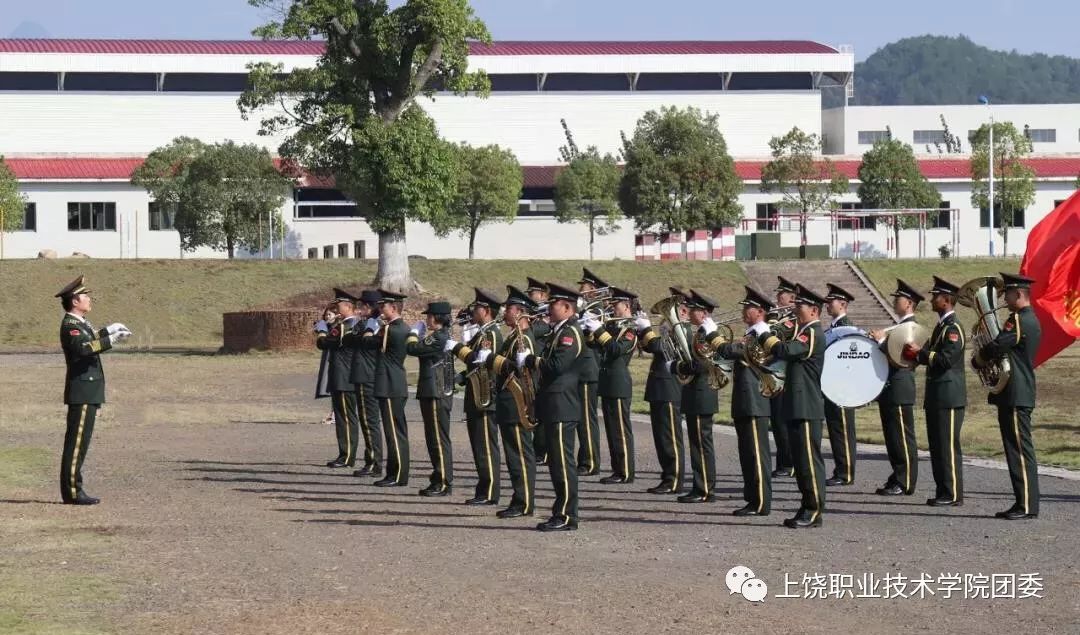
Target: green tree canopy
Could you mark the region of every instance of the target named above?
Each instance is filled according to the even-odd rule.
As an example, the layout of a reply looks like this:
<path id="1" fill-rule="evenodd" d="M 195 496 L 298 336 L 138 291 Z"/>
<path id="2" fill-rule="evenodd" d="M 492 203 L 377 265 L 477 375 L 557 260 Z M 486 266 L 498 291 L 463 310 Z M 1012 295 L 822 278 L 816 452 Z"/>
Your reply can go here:
<path id="1" fill-rule="evenodd" d="M 638 230 L 643 231 L 657 226 L 668 232 L 733 225 L 742 215 L 742 208 L 737 201 L 743 187 L 718 125 L 718 115 L 705 114 L 693 107 L 682 109 L 671 107 L 646 113 L 638 122 L 632 138 L 624 141 L 623 153 L 626 163 L 620 183 L 619 198 L 623 212 L 634 221 Z"/>
<path id="2" fill-rule="evenodd" d="M 1003 238 L 1003 255 L 1008 255 L 1008 229 L 1014 226 L 1016 212 L 1024 210 L 1035 202 L 1034 170 L 1023 161 L 1032 151 L 1032 142 L 1010 122 L 994 122 L 993 127 L 994 192 L 992 206 L 989 193 L 990 125 L 986 123 L 976 131 L 972 141 L 971 171 L 972 175 L 972 205 L 978 208 L 992 209 L 991 221 Z"/>
<path id="3" fill-rule="evenodd" d="M 0 231 L 15 231 L 23 228 L 26 200 L 24 196 L 19 190 L 18 180 L 15 174 L 5 162 L 3 156 L 0 154 L 0 208 L 2 215 L 2 224 L 0 224 Z"/>
<path id="4" fill-rule="evenodd" d="M 289 188 L 289 180 L 279 172 L 269 152 L 252 144 L 238 145 L 230 141 L 209 145 L 196 139 L 181 137 L 169 145 L 154 150 L 133 174 L 131 183 L 145 188 L 157 202 L 175 209 L 174 227 L 179 231 L 182 249 L 189 251 L 202 247 L 226 250 L 230 259 L 234 257 L 237 248 L 244 247 L 254 253 L 262 243 L 263 231 L 268 231 L 271 220 L 279 227 L 281 222 L 280 210 Z"/>
<path id="5" fill-rule="evenodd" d="M 489 223 L 512 222 L 516 215 L 523 185 L 523 175 L 521 167 L 513 153 L 496 145 L 477 147 L 462 144 L 454 146 L 460 171 L 450 211 L 444 223 L 435 225 L 436 233 L 442 237 L 455 230 L 468 239 L 470 260 L 474 257 L 476 236 L 481 226 Z"/>
<path id="6" fill-rule="evenodd" d="M 865 153 L 858 171 L 859 180 L 858 195 L 864 206 L 879 209 L 922 209 L 936 207 L 940 204 L 940 193 L 920 172 L 912 147 L 896 139 L 879 140 Z M 917 226 L 918 220 L 915 216 L 882 217 L 893 228 L 898 257 L 900 230 Z"/>
<path id="7" fill-rule="evenodd" d="M 408 266 L 405 227 L 407 219 L 437 224 L 450 207 L 458 174 L 453 151 L 438 135 L 432 120 L 415 104 L 416 97 L 441 90 L 486 94 L 491 86 L 484 72 L 468 72 L 468 42 L 491 40 L 485 25 L 475 16 L 467 0 L 405 0 L 392 9 L 386 0 L 248 0 L 252 6 L 278 11 L 281 17 L 254 31 L 265 39 L 325 39 L 328 46 L 313 69 L 296 69 L 284 76 L 282 66 L 263 63 L 250 66 L 251 89 L 240 98 L 239 107 L 244 116 L 262 112 L 261 134 L 286 134 L 279 153 L 307 168 L 334 176 L 341 189 L 356 201 L 374 231 L 379 234 L 379 265 L 376 284 L 400 292 L 414 288 Z"/>
<path id="8" fill-rule="evenodd" d="M 769 142 L 772 158 L 762 169 L 760 188 L 761 192 L 782 194 L 780 207 L 797 210 L 803 215 L 834 209 L 836 205 L 835 197 L 848 191 L 848 179 L 839 172 L 831 161 L 821 155 L 821 140 L 817 134 L 809 134 L 796 127 L 781 137 L 774 137 Z M 800 224 L 803 244 L 806 242 L 806 220 Z"/>

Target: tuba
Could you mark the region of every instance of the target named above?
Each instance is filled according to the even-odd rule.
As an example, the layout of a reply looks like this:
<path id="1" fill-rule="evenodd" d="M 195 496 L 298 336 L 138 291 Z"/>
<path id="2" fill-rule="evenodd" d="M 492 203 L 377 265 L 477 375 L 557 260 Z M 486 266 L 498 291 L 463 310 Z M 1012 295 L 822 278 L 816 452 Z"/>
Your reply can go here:
<path id="1" fill-rule="evenodd" d="M 685 323 L 680 320 L 678 314 L 679 300 L 677 296 L 671 296 L 654 304 L 650 309 L 650 313 L 658 315 L 661 319 L 658 328 L 661 349 L 665 358 L 669 362 L 689 363 L 694 360 L 684 327 Z M 683 377 L 676 376 L 677 380 L 683 384 L 689 383 L 689 378 L 684 381 Z"/>
<path id="2" fill-rule="evenodd" d="M 1011 365 L 1007 358 L 1000 358 L 980 364 L 976 362 L 976 354 L 981 348 L 995 339 L 1001 330 L 997 312 L 1002 307 L 998 305 L 998 295 L 1003 289 L 1003 282 L 993 277 L 981 277 L 972 280 L 962 286 L 957 296 L 959 304 L 974 309 L 978 317 L 972 328 L 969 336 L 973 343 L 972 366 L 983 385 L 989 388 L 991 394 L 998 394 L 1004 390 L 1011 376 Z"/>

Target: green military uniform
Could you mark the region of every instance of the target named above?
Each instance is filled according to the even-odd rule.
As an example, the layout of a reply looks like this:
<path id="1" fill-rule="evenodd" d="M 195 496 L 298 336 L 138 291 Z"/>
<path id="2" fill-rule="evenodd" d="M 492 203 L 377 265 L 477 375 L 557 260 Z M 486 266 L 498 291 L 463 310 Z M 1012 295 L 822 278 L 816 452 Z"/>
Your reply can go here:
<path id="1" fill-rule="evenodd" d="M 613 475 L 600 480 L 603 484 L 632 483 L 635 475 L 634 458 L 634 437 L 630 417 L 630 406 L 632 398 L 632 382 L 629 365 L 637 344 L 637 336 L 632 323 L 621 325 L 610 323 L 588 335 L 589 346 L 593 349 L 600 366 L 598 392 L 601 399 L 606 433 L 612 465 Z M 611 301 L 632 303 L 638 296 L 627 291 L 611 287 Z"/>
<path id="2" fill-rule="evenodd" d="M 1016 503 L 1008 510 L 998 513 L 998 517 L 1010 519 L 1033 518 L 1039 514 L 1039 498 L 1038 467 L 1032 437 L 1031 417 L 1036 398 L 1036 386 L 1034 362 L 1041 338 L 1041 327 L 1033 308 L 1027 306 L 1010 314 L 1002 325 L 997 338 L 977 351 L 976 362 L 982 365 L 1001 358 L 1007 358 L 1011 367 L 1010 379 L 1002 391 L 988 396 L 989 403 L 997 407 L 999 426 Z M 1029 289 L 1034 280 L 1020 275 L 1002 274 L 1005 289 Z"/>
<path id="3" fill-rule="evenodd" d="M 597 475 L 601 469 L 599 420 L 597 415 L 598 409 L 598 386 L 600 369 L 594 351 L 587 346 L 583 352 L 579 377 L 579 390 L 581 403 L 583 408 L 579 426 L 577 430 L 579 445 L 577 461 L 578 471 L 580 475 Z M 610 286 L 586 268 L 583 268 L 583 274 L 578 284 L 589 284 L 598 289 Z M 577 327 L 581 328 L 580 320 Z"/>
<path id="4" fill-rule="evenodd" d="M 788 437 L 788 427 L 786 422 L 783 418 L 783 397 L 781 393 L 770 398 L 770 423 L 776 447 L 775 468 L 772 477 L 794 476 L 794 471 L 791 448 L 791 444 Z M 774 306 L 768 317 L 769 324 L 777 335 L 783 340 L 788 340 L 792 338 L 797 327 L 788 307 Z M 778 294 L 782 292 L 794 293 L 796 284 L 778 275 L 778 285 L 774 291 Z"/>
<path id="5" fill-rule="evenodd" d="M 546 347 L 548 339 L 551 333 L 551 327 L 545 319 L 533 319 L 532 324 L 532 336 L 536 350 L 542 350 Z M 543 426 L 539 425 L 533 429 L 533 445 L 537 465 L 545 465 L 547 461 L 547 441 Z M 541 291 L 546 295 L 546 288 L 543 282 L 531 277 L 527 277 L 527 283 L 526 294 L 531 294 L 535 291 Z M 540 303 L 530 295 L 532 301 L 535 308 L 539 309 Z"/>
<path id="6" fill-rule="evenodd" d="M 646 383 L 645 398 L 650 408 L 650 420 L 655 449 L 661 470 L 661 483 L 647 491 L 657 494 L 682 494 L 683 490 L 685 449 L 680 418 L 681 402 L 681 388 L 669 369 L 669 361 L 665 356 L 658 331 L 650 326 L 639 332 L 639 347 L 653 355 Z M 684 328 L 680 325 L 673 328 Z"/>
<path id="7" fill-rule="evenodd" d="M 335 428 L 339 452 L 337 458 L 327 463 L 327 467 L 353 467 L 355 462 L 359 438 L 356 388 L 351 379 L 354 352 L 351 348 L 342 345 L 344 334 L 352 331 L 357 322 L 357 318 L 349 318 L 345 320 L 336 320 L 332 325 L 319 321 L 316 343 L 317 348 L 328 353 L 327 389 L 330 394 L 335 420 Z M 352 302 L 356 299 L 340 289 L 336 289 L 336 302 Z"/>
<path id="8" fill-rule="evenodd" d="M 496 406 L 494 395 L 494 385 L 488 377 L 487 386 L 491 399 L 485 404 L 477 404 L 477 397 L 472 380 L 466 383 L 464 402 L 467 429 L 478 478 L 473 498 L 466 501 L 469 505 L 495 505 L 499 502 L 501 485 L 500 470 L 500 459 L 497 427 L 494 417 Z M 494 352 L 500 348 L 503 338 L 497 324 L 489 322 L 470 342 L 457 344 L 451 352 L 466 365 L 467 373 L 475 373 L 480 365 L 478 359 L 482 349 Z M 489 293 L 480 289 L 475 289 L 475 305 L 487 306 L 493 315 L 501 302 Z"/>
<path id="9" fill-rule="evenodd" d="M 915 361 L 927 366 L 924 405 L 931 463 L 936 486 L 935 498 L 928 499 L 927 504 L 938 506 L 961 505 L 963 500 L 962 455 L 960 436 L 967 401 L 964 352 L 965 338 L 962 326 L 953 312 L 949 311 L 942 316 L 934 329 L 928 346 L 919 350 Z M 959 288 L 935 276 L 934 295 L 947 294 L 956 297 Z"/>
<path id="10" fill-rule="evenodd" d="M 353 473 L 357 476 L 380 476 L 383 457 L 383 449 L 380 411 L 378 401 L 374 394 L 375 369 L 377 356 L 374 350 L 361 346 L 353 346 L 354 353 L 350 379 L 355 387 L 360 431 L 365 443 L 363 468 Z M 358 300 L 374 309 L 381 297 L 375 290 L 364 290 Z M 344 341 L 353 334 L 360 340 L 365 329 L 365 319 L 360 319 L 351 334 L 346 334 Z"/>
<path id="11" fill-rule="evenodd" d="M 690 492 L 678 498 L 679 502 L 688 503 L 711 502 L 715 497 L 716 474 L 715 461 L 715 448 L 713 440 L 713 418 L 718 409 L 717 389 L 710 384 L 711 370 L 706 359 L 710 356 L 704 327 L 697 327 L 692 336 L 690 346 L 700 352 L 704 359 L 680 363 L 675 369 L 678 374 L 688 381 L 682 386 L 681 409 L 686 421 L 692 476 L 692 486 Z M 692 308 L 704 309 L 708 314 L 715 310 L 718 303 L 692 290 L 686 302 Z"/>
<path id="12" fill-rule="evenodd" d="M 857 452 L 856 433 L 856 409 L 851 407 L 841 407 L 825 397 L 825 420 L 834 462 L 833 476 L 826 481 L 826 485 L 852 485 L 854 481 Z M 827 284 L 828 293 L 825 297 L 826 303 L 834 298 L 850 302 L 855 299 L 852 295 L 836 285 Z M 829 329 L 854 325 L 845 313 L 834 318 L 831 323 Z"/>
<path id="13" fill-rule="evenodd" d="M 766 351 L 787 362 L 781 414 L 787 422 L 796 479 L 801 496 L 801 505 L 795 516 L 784 521 L 786 526 L 796 528 L 820 526 L 825 506 L 824 465 L 820 450 L 824 409 L 824 398 L 819 383 L 824 360 L 825 343 L 820 321 L 816 319 L 799 325 L 792 339 L 784 342 L 772 332 L 762 334 L 758 339 Z M 796 303 L 820 307 L 825 300 L 802 285 L 796 285 Z"/>
<path id="14" fill-rule="evenodd" d="M 769 419 L 771 415 L 770 400 L 762 395 L 760 382 L 745 358 L 743 340 L 714 344 L 720 358 L 734 361 L 734 370 L 731 385 L 731 415 L 736 429 L 738 450 L 743 483 L 743 498 L 748 505 L 734 512 L 736 516 L 769 515 L 771 508 L 772 489 L 769 462 L 770 454 L 768 436 Z M 770 302 L 750 287 L 745 287 L 746 294 L 740 305 L 760 308 L 766 312 L 773 307 Z M 746 336 L 752 336 L 753 331 L 748 331 Z"/>
<path id="15" fill-rule="evenodd" d="M 451 493 L 453 478 L 453 455 L 450 434 L 450 418 L 454 393 L 447 395 L 436 387 L 436 373 L 444 373 L 441 364 L 453 364 L 452 358 L 444 351 L 450 335 L 445 328 L 438 328 L 422 335 L 414 329 L 407 338 L 407 353 L 419 359 L 419 371 L 416 392 L 424 425 L 425 440 L 432 468 L 428 487 L 419 491 L 422 496 L 444 496 Z M 432 302 L 424 313 L 448 317 L 452 310 L 448 302 Z M 442 389 L 452 391 L 453 387 L 451 383 Z"/>
<path id="16" fill-rule="evenodd" d="M 586 348 L 584 337 L 575 319 L 571 318 L 555 325 L 546 347 L 539 355 L 525 356 L 524 366 L 538 373 L 539 379 L 537 394 L 537 417 L 546 430 L 548 442 L 549 469 L 555 496 L 551 518 L 537 527 L 542 531 L 560 531 L 576 529 L 578 524 L 578 476 L 574 456 L 575 429 L 582 414 L 581 398 L 578 388 L 582 354 Z M 549 283 L 547 287 L 552 301 L 562 300 L 574 304 L 579 295 L 564 287 Z"/>
<path id="17" fill-rule="evenodd" d="M 916 401 L 914 369 L 890 364 L 889 375 L 877 401 L 886 449 L 891 471 L 884 486 L 876 491 L 880 495 L 912 495 L 917 485 L 918 469 L 918 451 L 915 433 L 913 408 Z M 907 297 L 916 304 L 925 298 L 903 281 L 898 279 L 898 288 L 892 297 Z M 911 313 L 900 320 L 899 324 L 916 322 L 915 316 Z M 886 351 L 886 342 L 881 342 L 881 350 Z"/>

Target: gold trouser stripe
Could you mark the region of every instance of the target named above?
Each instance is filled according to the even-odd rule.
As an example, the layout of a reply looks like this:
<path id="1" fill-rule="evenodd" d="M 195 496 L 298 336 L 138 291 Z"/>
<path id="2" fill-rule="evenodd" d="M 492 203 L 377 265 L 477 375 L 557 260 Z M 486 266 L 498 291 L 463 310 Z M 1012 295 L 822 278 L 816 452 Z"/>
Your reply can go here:
<path id="1" fill-rule="evenodd" d="M 563 424 L 560 422 L 555 425 L 558 429 L 559 439 L 559 453 L 562 475 L 564 503 L 560 514 L 564 519 L 568 518 L 566 513 L 569 497 L 569 489 L 563 433 Z"/>
<path id="2" fill-rule="evenodd" d="M 521 436 L 521 429 L 520 425 L 514 425 L 514 432 L 516 439 L 517 448 L 521 471 L 521 476 L 525 492 L 525 507 L 524 511 L 527 513 L 531 511 L 531 499 L 528 480 L 527 466 L 524 457 L 524 447 Z"/>
<path id="3" fill-rule="evenodd" d="M 591 408 L 588 396 L 588 384 L 583 382 L 582 386 L 584 391 L 583 396 L 583 406 L 585 423 L 586 439 L 588 448 L 589 466 L 589 471 L 596 469 L 591 433 Z"/>
<path id="4" fill-rule="evenodd" d="M 351 436 L 349 428 L 347 404 L 344 391 L 339 393 L 341 404 L 341 411 L 344 417 L 344 427 L 346 439 L 346 459 L 345 461 L 347 464 L 353 462 L 351 443 Z"/>
<path id="5" fill-rule="evenodd" d="M 708 481 L 708 477 L 705 464 L 703 438 L 703 428 L 702 417 L 696 414 L 694 415 L 697 425 L 697 434 L 699 442 L 699 455 L 702 480 L 704 484 L 704 492 L 706 496 L 710 494 L 710 484 Z M 711 424 L 711 416 L 710 418 L 710 426 Z"/>
<path id="6" fill-rule="evenodd" d="M 765 476 L 762 468 L 762 464 L 760 454 L 759 437 L 757 433 L 757 425 L 758 421 L 756 417 L 751 417 L 751 432 L 753 438 L 755 457 L 755 468 L 757 473 L 758 491 L 758 504 L 757 509 L 758 513 L 762 513 L 764 505 L 763 484 Z"/>
<path id="7" fill-rule="evenodd" d="M 1014 406 L 1013 411 L 1014 432 L 1017 448 L 1017 452 L 1020 458 L 1021 476 L 1023 483 L 1024 492 L 1023 497 L 1023 505 L 1025 514 L 1029 513 L 1029 495 L 1028 482 L 1026 472 L 1026 463 L 1023 452 L 1023 448 L 1019 431 L 1017 410 Z"/>
<path id="8" fill-rule="evenodd" d="M 846 472 L 845 481 L 848 483 L 852 483 L 850 446 L 848 438 L 848 433 L 846 417 L 846 408 L 841 407 L 840 411 L 842 423 L 842 428 L 844 448 L 846 459 Z"/>
<path id="9" fill-rule="evenodd" d="M 77 488 L 76 477 L 78 469 L 78 460 L 87 412 L 88 408 L 88 404 L 83 404 L 81 409 L 79 422 L 69 472 L 70 488 L 71 498 L 74 500 L 77 496 Z"/>
<path id="10" fill-rule="evenodd" d="M 950 450 L 949 457 L 951 472 L 951 476 L 953 496 L 953 502 L 955 502 L 959 494 L 957 491 L 957 477 L 955 455 L 955 437 L 954 433 L 955 415 L 955 409 L 950 409 Z"/>
<path id="11" fill-rule="evenodd" d="M 395 455 L 397 467 L 397 470 L 395 476 L 395 481 L 400 483 L 401 477 L 401 464 L 400 449 L 398 444 L 398 440 L 396 432 L 396 424 L 394 416 L 392 400 L 388 397 L 386 401 L 390 422 Z"/>
<path id="12" fill-rule="evenodd" d="M 487 464 L 487 473 L 489 481 L 487 500 L 493 500 L 493 488 L 496 475 L 494 473 L 490 448 L 489 429 L 486 413 L 482 420 L 484 439 L 485 452 Z"/>
<path id="13" fill-rule="evenodd" d="M 904 419 L 902 406 L 897 406 L 897 411 L 900 429 L 899 432 L 902 440 L 905 466 L 905 484 L 904 488 L 906 493 L 911 491 L 910 482 L 910 474 L 911 470 L 910 463 L 909 452 L 906 439 L 906 427 Z"/>
<path id="14" fill-rule="evenodd" d="M 364 438 L 365 446 L 365 457 L 370 453 L 374 459 L 368 428 L 368 424 L 366 414 L 366 403 L 364 395 L 364 389 L 361 383 L 358 389 L 358 409 L 361 425 L 361 432 Z"/>
<path id="15" fill-rule="evenodd" d="M 810 478 L 814 495 L 816 506 L 811 518 L 812 523 L 820 514 L 821 502 L 816 481 L 816 472 L 812 449 L 812 441 L 810 429 L 810 420 L 804 420 L 804 429 L 807 457 L 810 468 Z"/>
<path id="16" fill-rule="evenodd" d="M 442 481 L 444 487 L 448 485 L 444 456 L 442 449 L 440 426 L 437 409 L 437 399 L 431 399 L 431 418 L 436 439 L 440 469 L 440 474 Z"/>
<path id="17" fill-rule="evenodd" d="M 623 411 L 621 398 L 617 399 L 617 403 L 620 431 L 621 441 L 623 453 L 623 476 L 627 479 L 631 477 L 629 466 L 629 457 Z"/>
<path id="18" fill-rule="evenodd" d="M 673 402 L 669 402 L 669 424 L 671 435 L 671 445 L 674 451 L 675 459 L 675 480 L 672 484 L 670 491 L 675 492 L 679 486 L 679 471 L 681 466 L 681 462 L 679 454 L 679 445 L 676 435 L 676 427 L 677 423 L 674 411 Z"/>

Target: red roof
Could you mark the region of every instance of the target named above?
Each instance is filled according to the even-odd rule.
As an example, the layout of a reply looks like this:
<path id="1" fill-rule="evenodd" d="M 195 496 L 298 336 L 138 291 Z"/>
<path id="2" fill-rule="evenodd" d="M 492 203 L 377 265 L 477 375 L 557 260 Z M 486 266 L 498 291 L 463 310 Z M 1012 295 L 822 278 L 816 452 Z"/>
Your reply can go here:
<path id="1" fill-rule="evenodd" d="M 20 180 L 127 180 L 142 161 L 141 157 L 102 158 L 94 157 L 11 158 L 5 161 Z M 1080 175 L 1080 156 L 1064 157 L 1034 157 L 1025 162 L 1035 170 L 1036 178 L 1074 178 Z M 928 179 L 967 179 L 970 175 L 970 163 L 968 159 L 919 159 L 919 167 Z M 547 165 L 543 166 L 524 166 L 524 187 L 540 188 L 553 186 L 561 166 Z M 736 173 L 744 180 L 755 181 L 760 179 L 760 172 L 766 161 L 736 161 Z M 842 159 L 833 162 L 840 172 L 851 179 L 856 179 L 860 160 Z M 332 178 L 304 174 L 301 182 L 308 187 L 332 187 Z"/>
<path id="2" fill-rule="evenodd" d="M 646 41 L 628 42 L 546 41 L 502 41 L 487 45 L 475 43 L 470 46 L 471 55 L 484 56 L 621 55 L 641 55 L 826 54 L 836 53 L 836 49 L 811 41 Z M 320 55 L 324 48 L 322 41 L 200 40 L 123 40 L 101 39 L 0 39 L 0 53 L 115 54 L 148 55 Z"/>

